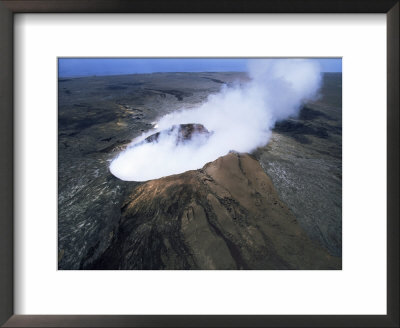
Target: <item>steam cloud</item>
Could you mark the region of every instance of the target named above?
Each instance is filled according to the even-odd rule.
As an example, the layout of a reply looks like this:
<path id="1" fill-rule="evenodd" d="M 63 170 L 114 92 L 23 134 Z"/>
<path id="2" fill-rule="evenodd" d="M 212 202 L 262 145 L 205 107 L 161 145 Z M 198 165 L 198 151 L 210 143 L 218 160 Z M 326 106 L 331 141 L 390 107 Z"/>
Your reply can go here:
<path id="1" fill-rule="evenodd" d="M 127 149 L 111 162 L 110 169 L 111 173 L 122 180 L 129 181 L 145 181 L 200 168 L 232 150 L 240 152 L 250 152 L 268 143 L 272 129 L 276 122 L 297 115 L 303 103 L 316 97 L 321 83 L 321 74 L 319 65 L 316 61 L 301 59 L 260 59 L 248 61 L 248 67 L 249 81 L 243 84 L 237 83 L 229 87 L 224 85 L 219 93 L 210 95 L 206 102 L 193 109 L 183 109 L 164 116 L 158 122 L 156 129 L 135 139 Z M 169 129 L 175 124 L 199 123 L 213 133 L 206 142 L 200 142 L 196 138 L 183 144 L 176 144 L 176 135 L 161 134 L 157 142 L 149 143 L 141 142 L 150 134 Z"/>

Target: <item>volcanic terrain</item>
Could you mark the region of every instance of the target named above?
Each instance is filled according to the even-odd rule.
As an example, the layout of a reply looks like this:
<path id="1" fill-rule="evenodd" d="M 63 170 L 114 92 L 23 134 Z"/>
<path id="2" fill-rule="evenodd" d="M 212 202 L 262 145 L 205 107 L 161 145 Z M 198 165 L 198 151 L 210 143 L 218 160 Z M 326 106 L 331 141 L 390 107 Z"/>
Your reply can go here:
<path id="1" fill-rule="evenodd" d="M 218 92 L 222 84 L 230 84 L 237 80 L 247 81 L 245 73 L 162 73 L 156 74 L 59 79 L 58 191 L 58 269 L 341 269 L 341 74 L 325 74 L 320 100 L 305 105 L 298 117 L 278 123 L 269 144 L 250 154 L 232 152 L 207 164 L 200 169 L 145 182 L 121 181 L 109 172 L 109 162 L 143 132 L 151 131 L 157 118 L 179 108 L 190 108 L 205 100 L 209 94 Z M 177 143 L 184 143 L 195 134 L 200 134 L 206 138 L 213 132 L 193 121 L 193 124 L 172 127 L 163 134 L 178 131 Z M 157 142 L 159 134 L 155 133 L 143 142 Z"/>

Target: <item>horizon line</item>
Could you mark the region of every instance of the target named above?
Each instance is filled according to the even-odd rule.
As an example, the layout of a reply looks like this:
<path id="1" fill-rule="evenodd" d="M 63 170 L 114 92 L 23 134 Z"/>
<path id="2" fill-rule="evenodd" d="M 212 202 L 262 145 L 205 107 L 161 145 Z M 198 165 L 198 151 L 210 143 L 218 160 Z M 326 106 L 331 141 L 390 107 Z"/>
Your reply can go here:
<path id="1" fill-rule="evenodd" d="M 58 80 L 66 78 L 72 79 L 74 78 L 95 77 L 104 77 L 109 76 L 107 77 L 116 76 L 137 75 L 161 74 L 165 74 L 174 73 L 172 74 L 181 73 L 249 73 L 246 71 L 172 71 L 168 72 L 164 71 L 160 71 L 158 72 L 136 73 L 135 72 L 131 73 L 125 73 L 117 74 L 113 73 L 109 74 L 101 74 L 79 75 L 66 75 L 64 76 L 58 75 Z M 322 74 L 328 73 L 332 73 L 341 74 L 343 73 L 340 71 L 323 71 Z"/>

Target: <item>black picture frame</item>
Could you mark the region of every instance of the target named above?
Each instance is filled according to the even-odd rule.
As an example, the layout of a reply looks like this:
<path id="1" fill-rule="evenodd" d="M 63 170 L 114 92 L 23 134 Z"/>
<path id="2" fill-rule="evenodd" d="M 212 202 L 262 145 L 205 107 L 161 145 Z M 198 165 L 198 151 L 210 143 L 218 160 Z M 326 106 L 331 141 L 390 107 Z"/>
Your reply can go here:
<path id="1" fill-rule="evenodd" d="M 399 327 L 399 131 L 399 0 L 273 0 L 269 1 L 253 0 L 210 0 L 196 1 L 174 0 L 93 0 L 89 1 L 69 0 L 29 0 L 25 1 L 13 0 L 0 0 L 0 195 L 0 323 L 6 327 L 192 327 L 382 327 Z M 15 13 L 385 13 L 387 17 L 387 315 L 260 315 L 244 316 L 214 315 L 210 316 L 164 315 L 131 315 L 34 315 L 14 315 L 13 298 L 13 206 L 13 173 L 13 37 L 13 18 Z"/>

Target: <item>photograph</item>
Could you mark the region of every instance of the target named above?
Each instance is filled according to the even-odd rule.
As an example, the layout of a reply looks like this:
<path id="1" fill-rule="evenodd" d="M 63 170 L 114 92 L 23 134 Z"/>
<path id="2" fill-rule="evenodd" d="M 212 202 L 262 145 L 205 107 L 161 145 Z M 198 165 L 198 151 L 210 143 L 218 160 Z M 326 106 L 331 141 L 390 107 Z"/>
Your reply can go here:
<path id="1" fill-rule="evenodd" d="M 342 59 L 338 57 L 320 58 L 195 58 L 164 58 L 58 57 L 58 88 L 58 213 L 57 234 L 58 270 L 342 270 Z"/>
<path id="2" fill-rule="evenodd" d="M 183 1 L 138 1 L 0 0 L 0 100 L 1 184 L 0 327 L 166 327 L 398 327 L 399 323 L 399 116 L 399 0 L 305 1 L 217 1 L 188 3 Z"/>

